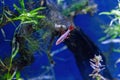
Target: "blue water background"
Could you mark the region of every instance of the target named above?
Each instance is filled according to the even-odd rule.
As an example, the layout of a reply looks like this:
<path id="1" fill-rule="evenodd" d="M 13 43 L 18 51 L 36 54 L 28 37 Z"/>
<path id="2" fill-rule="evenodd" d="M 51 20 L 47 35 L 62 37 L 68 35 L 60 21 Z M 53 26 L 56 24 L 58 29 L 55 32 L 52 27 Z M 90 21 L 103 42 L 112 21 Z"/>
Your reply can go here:
<path id="1" fill-rule="evenodd" d="M 110 51 L 109 50 L 109 45 L 102 45 L 98 40 L 105 35 L 100 27 L 102 25 L 109 24 L 110 20 L 107 16 L 101 15 L 103 16 L 99 16 L 98 14 L 103 11 L 109 11 L 117 6 L 117 0 L 95 0 L 95 1 L 98 5 L 98 12 L 93 16 L 88 15 L 90 14 L 84 15 L 79 15 L 75 16 L 74 21 L 76 26 L 80 26 L 80 27 L 90 38 L 103 52 L 104 54 L 105 56 L 106 54 L 104 52 Z M 74 58 L 72 53 L 68 50 L 65 50 L 55 55 L 53 58 L 55 60 L 55 64 L 56 63 L 54 68 L 56 80 L 82 80 L 81 75 L 83 73 L 80 73 L 77 66 Z M 43 66 L 48 64 L 48 60 L 46 55 L 44 53 L 41 57 L 41 55 L 37 53 L 34 54 L 35 59 L 33 63 L 29 66 L 27 66 L 21 71 L 22 77 L 27 80 L 27 78 L 37 77 L 46 70 L 42 69 Z M 111 55 L 109 57 L 108 68 L 109 68 L 111 73 L 113 77 L 118 77 L 117 74 L 120 73 L 120 65 L 118 64 L 119 68 L 118 66 L 115 70 L 114 68 L 114 65 L 111 64 L 114 64 L 116 60 L 120 57 L 120 54 L 118 53 L 111 53 Z M 10 56 L 11 49 L 10 44 L 12 43 L 4 41 L 4 36 L 3 38 L 1 31 L 0 33 L 0 57 L 3 58 L 9 56 Z M 12 40 L 14 29 L 15 29 L 13 25 L 12 24 L 8 24 L 2 29 L 4 29 L 7 35 L 6 39 Z M 18 0 L 5 0 L 5 4 L 9 6 L 11 10 L 13 10 L 14 12 L 13 3 L 15 3 L 19 5 L 18 2 Z M 54 45 L 52 49 L 53 51 L 62 47 L 65 44 L 59 44 L 61 45 L 57 46 Z M 17 22 L 16 24 L 18 24 Z"/>

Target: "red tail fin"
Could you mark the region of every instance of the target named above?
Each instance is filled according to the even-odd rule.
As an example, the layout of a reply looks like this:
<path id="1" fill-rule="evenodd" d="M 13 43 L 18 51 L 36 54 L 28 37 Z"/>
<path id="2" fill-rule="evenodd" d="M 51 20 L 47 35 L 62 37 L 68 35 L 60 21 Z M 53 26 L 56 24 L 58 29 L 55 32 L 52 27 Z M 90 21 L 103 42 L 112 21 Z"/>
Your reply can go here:
<path id="1" fill-rule="evenodd" d="M 70 31 L 74 30 L 74 26 L 70 25 L 69 28 Z"/>

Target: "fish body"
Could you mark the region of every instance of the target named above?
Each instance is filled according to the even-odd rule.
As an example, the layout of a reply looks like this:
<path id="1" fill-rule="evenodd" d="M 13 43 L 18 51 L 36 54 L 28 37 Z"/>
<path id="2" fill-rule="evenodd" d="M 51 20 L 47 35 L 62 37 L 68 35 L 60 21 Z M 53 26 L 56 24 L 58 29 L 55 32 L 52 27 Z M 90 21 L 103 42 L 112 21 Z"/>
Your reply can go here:
<path id="1" fill-rule="evenodd" d="M 67 31 L 62 35 L 60 37 L 56 42 L 56 46 L 57 45 L 64 41 L 68 36 L 70 32 L 75 28 L 71 25 Z"/>

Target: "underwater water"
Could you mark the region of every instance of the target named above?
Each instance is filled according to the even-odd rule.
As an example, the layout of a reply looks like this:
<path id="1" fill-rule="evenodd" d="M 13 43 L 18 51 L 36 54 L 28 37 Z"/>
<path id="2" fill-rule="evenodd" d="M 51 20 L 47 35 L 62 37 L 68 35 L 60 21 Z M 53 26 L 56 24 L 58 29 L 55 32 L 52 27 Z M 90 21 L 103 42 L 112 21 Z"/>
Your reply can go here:
<path id="1" fill-rule="evenodd" d="M 118 0 L 0 0 L 0 54 L 0 80 L 120 80 L 120 52 L 114 52 L 113 49 L 117 47 L 119 49 L 119 44 L 109 43 L 111 44 L 103 44 L 99 39 L 105 36 L 104 30 L 101 26 L 105 25 L 109 25 L 110 21 L 111 21 L 111 17 L 104 15 L 99 15 L 100 12 L 108 12 L 114 9 L 118 6 Z M 92 60 L 96 54 L 99 58 L 99 54 L 103 58 L 103 62 L 101 61 L 100 65 L 100 70 L 95 78 L 90 76 L 93 70 L 98 70 L 95 66 L 91 67 L 92 63 L 96 65 L 96 63 L 89 60 Z M 72 23 L 76 28 L 67 35 L 68 38 L 65 38 L 60 44 L 56 45 L 56 41 L 68 30 Z M 72 9 L 71 6 L 77 3 L 84 3 L 84 1 L 88 1 L 85 5 L 83 4 L 81 8 L 78 4 L 78 8 Z M 67 29 L 57 28 L 60 30 L 55 29 L 55 24 L 60 25 L 65 25 Z M 93 4 L 97 5 L 97 9 L 93 10 L 89 9 Z M 46 9 L 39 9 L 31 11 L 42 6 Z M 105 71 L 101 69 L 102 68 L 101 65 L 105 65 Z M 71 12 L 67 9 L 71 8 Z M 83 8 L 86 12 L 82 12 Z M 98 72 L 97 71 L 92 73 L 94 74 Z M 3 79 L 1 76 L 6 76 Z M 41 14 L 43 16 L 37 16 Z M 12 4 L 16 4 L 17 8 L 16 6 Z M 64 12 L 68 10 L 65 14 Z M 73 16 L 71 17 L 73 11 Z M 11 56 L 15 54 L 12 58 Z M 15 73 L 19 73 L 18 75 Z M 111 16 L 114 17 L 114 15 Z M 14 53 L 17 52 L 17 54 Z M 7 79 L 6 77 L 7 73 Z"/>

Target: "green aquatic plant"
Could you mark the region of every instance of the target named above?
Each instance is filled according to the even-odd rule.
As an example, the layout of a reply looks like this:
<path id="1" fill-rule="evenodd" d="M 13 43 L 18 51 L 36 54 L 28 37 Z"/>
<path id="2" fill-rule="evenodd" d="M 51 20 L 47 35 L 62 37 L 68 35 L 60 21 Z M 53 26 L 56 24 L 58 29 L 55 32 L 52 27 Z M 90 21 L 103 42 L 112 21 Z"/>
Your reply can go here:
<path id="1" fill-rule="evenodd" d="M 78 2 L 75 4 L 74 4 L 70 7 L 64 10 L 63 13 L 65 16 L 68 16 L 73 12 L 82 10 L 87 4 L 89 2 L 87 0 L 83 0 L 85 1 Z"/>
<path id="2" fill-rule="evenodd" d="M 10 22 L 16 27 L 12 19 L 14 16 L 15 18 L 15 16 L 12 11 L 11 12 L 7 6 L 4 6 L 5 4 L 4 0 L 1 1 L 1 2 L 3 6 L 2 6 L 1 10 L 2 12 L 0 14 L 0 28 L 1 28 L 5 25 Z"/>
<path id="3" fill-rule="evenodd" d="M 35 9 L 31 10 L 27 10 L 25 7 L 24 0 L 19 0 L 20 6 L 19 8 L 16 4 L 13 4 L 13 5 L 15 9 L 18 13 L 18 15 L 17 15 L 13 12 L 8 9 L 9 8 L 3 7 L 2 10 L 2 14 L 0 14 L 0 27 L 4 26 L 5 25 L 10 22 L 13 23 L 14 27 L 15 26 L 14 21 L 21 21 L 22 24 L 26 24 L 26 23 L 30 24 L 34 23 L 32 24 L 37 24 L 40 22 L 38 20 L 45 18 L 45 16 L 41 14 L 41 12 L 40 11 L 45 9 L 45 7 L 39 7 Z M 3 1 L 3 6 L 4 4 L 4 0 Z"/>
<path id="4" fill-rule="evenodd" d="M 80 0 L 79 2 L 77 1 L 76 3 L 69 7 L 69 6 L 68 4 L 68 8 L 64 9 L 62 13 L 64 14 L 62 15 L 68 16 L 66 17 L 71 16 L 72 16 L 76 15 L 80 13 L 81 14 L 85 14 L 90 13 L 88 14 L 92 15 L 97 12 L 97 4 L 96 4 L 93 2 L 86 0 Z"/>
<path id="5" fill-rule="evenodd" d="M 4 76 L 4 80 L 21 79 L 20 76 L 17 76 L 18 71 L 19 71 L 24 67 L 27 65 L 31 64 L 32 62 L 33 57 L 31 57 L 33 54 L 35 50 L 36 52 L 39 48 L 39 51 L 46 53 L 47 57 L 48 55 L 49 62 L 48 62 L 50 67 L 52 68 L 50 69 L 53 74 L 54 74 L 54 71 L 52 67 L 53 67 L 54 62 L 51 56 L 50 55 L 51 46 L 53 45 L 53 40 L 55 39 L 51 40 L 50 44 L 46 43 L 49 41 L 52 34 L 51 29 L 53 27 L 49 27 L 49 30 L 48 27 L 49 26 L 51 26 L 51 22 L 45 22 L 47 21 L 44 15 L 40 15 L 43 13 L 39 12 L 43 9 L 46 9 L 43 7 L 37 8 L 33 10 L 27 10 L 26 8 L 24 12 L 24 9 L 18 8 L 14 3 L 14 7 L 18 13 L 18 16 L 12 17 L 14 18 L 10 17 L 9 17 L 10 19 L 8 20 L 7 18 L 8 22 L 13 22 L 14 24 L 14 21 L 20 21 L 20 23 L 16 28 L 14 32 L 14 36 L 12 41 L 12 51 L 11 56 L 9 60 L 7 60 L 7 62 L 10 61 L 8 64 L 9 64 L 7 67 L 7 72 L 3 73 L 5 74 Z M 5 31 L 2 28 L 1 31 L 4 37 L 6 37 Z M 35 38 L 34 35 L 35 33 L 39 33 L 40 35 L 36 36 L 40 38 Z M 17 54 L 20 54 L 20 58 L 15 58 Z M 21 10 L 20 12 L 22 13 L 19 13 L 18 11 Z M 30 13 L 30 16 L 27 15 Z M 24 63 L 25 63 L 27 64 L 24 65 Z M 19 0 L 21 1 L 23 0 Z M 43 19 L 44 17 L 45 19 Z M 43 35 L 42 33 L 43 31 Z M 55 80 L 54 78 L 53 80 Z M 14 50 L 16 51 L 13 51 Z M 23 63 L 23 66 L 22 64 Z"/>
<path id="6" fill-rule="evenodd" d="M 105 31 L 104 29 L 104 33 L 108 34 L 107 35 L 101 38 L 100 41 L 102 41 L 102 44 L 115 43 L 120 43 L 120 1 L 118 1 L 118 5 L 117 8 L 110 10 L 112 11 L 106 12 L 102 12 L 98 15 L 106 15 L 110 17 L 111 19 L 110 23 L 109 24 L 109 25 L 104 27 Z M 120 50 L 118 47 L 117 49 L 113 49 L 113 51 L 118 52 L 120 52 Z"/>
<path id="7" fill-rule="evenodd" d="M 120 2 L 118 2 L 118 4 L 117 8 L 112 10 L 109 12 L 102 12 L 98 15 L 106 15 L 111 17 L 112 15 L 113 17 L 109 25 L 108 27 L 107 25 L 107 29 L 106 27 L 104 32 L 108 35 L 100 39 L 100 41 L 104 40 L 108 38 L 114 39 L 118 37 L 120 37 Z"/>
<path id="8" fill-rule="evenodd" d="M 97 78 L 96 76 L 96 80 L 100 80 L 102 79 L 98 76 Z"/>
<path id="9" fill-rule="evenodd" d="M 120 13 L 119 15 L 120 12 L 119 7 L 118 9 L 110 11 L 111 12 L 101 12 L 100 15 L 113 15 L 114 17 L 111 21 L 109 25 L 105 30 L 104 32 L 108 34 L 109 34 L 109 37 L 110 35 L 112 39 L 113 38 L 120 37 L 120 33 L 119 35 L 120 31 Z"/>
<path id="10" fill-rule="evenodd" d="M 2 78 L 0 75 L 0 79 L 9 80 L 11 80 L 15 78 L 17 80 L 21 80 L 20 76 L 20 72 L 19 74 L 18 71 L 17 65 L 15 68 L 14 60 L 16 56 L 19 51 L 19 47 L 21 49 L 20 47 L 23 47 L 18 44 L 20 43 L 16 41 L 16 39 L 15 35 L 18 34 L 18 30 L 21 31 L 20 28 L 24 27 L 25 25 L 30 24 L 34 25 L 34 26 L 32 27 L 31 25 L 30 27 L 35 28 L 37 27 L 35 26 L 36 24 L 39 24 L 39 20 L 43 18 L 45 18 L 45 16 L 41 14 L 40 10 L 46 9 L 44 8 L 46 7 L 41 7 L 31 10 L 27 10 L 25 7 L 24 0 L 19 0 L 20 4 L 20 8 L 15 4 L 13 5 L 17 12 L 18 12 L 18 16 L 13 13 L 9 10 L 5 10 L 7 9 L 3 8 L 3 11 L 1 15 L 0 16 L 0 23 L 1 31 L 3 35 L 3 36 L 6 40 L 6 35 L 4 30 L 2 29 L 2 25 L 3 26 L 10 22 L 13 23 L 13 24 L 16 28 L 15 30 L 13 40 L 11 40 L 12 42 L 12 48 L 11 57 L 9 59 L 8 65 L 6 65 L 1 61 L 0 60 L 3 69 L 6 69 L 3 72 L 5 71 L 5 73 L 4 73 Z M 30 43 L 32 47 L 34 47 L 33 51 L 34 50 L 36 50 L 36 46 L 33 45 L 34 43 L 37 44 L 37 42 L 29 42 L 29 45 Z M 16 25 L 15 26 L 14 21 L 20 21 L 20 24 L 16 27 Z M 28 40 L 29 38 L 26 40 L 29 41 L 31 40 Z M 4 0 L 3 1 L 4 3 Z"/>
<path id="11" fill-rule="evenodd" d="M 9 65 L 8 69 L 7 78 L 8 79 L 12 80 L 17 71 L 17 67 L 16 69 L 12 75 L 11 74 L 10 72 L 12 68 L 12 64 L 13 60 L 17 54 L 19 50 L 19 43 L 14 43 L 16 41 L 13 40 L 13 44 L 14 44 L 12 50 L 12 52 Z M 16 45 L 15 46 L 15 44 L 16 44 Z"/>
<path id="12" fill-rule="evenodd" d="M 21 8 L 20 8 L 15 4 L 13 5 L 15 9 L 16 9 L 19 14 L 20 15 L 16 17 L 11 20 L 19 20 L 23 23 L 31 23 L 38 24 L 38 19 L 45 18 L 45 16 L 43 15 L 39 15 L 39 10 L 42 10 L 46 8 L 44 7 L 40 7 L 30 11 L 26 11 L 28 10 L 25 8 L 24 0 L 20 0 L 20 4 Z"/>
<path id="13" fill-rule="evenodd" d="M 13 61 L 19 50 L 19 43 L 15 43 L 17 44 L 13 46 L 12 50 L 11 54 L 12 53 L 10 58 L 7 58 L 7 62 L 4 61 L 4 63 L 1 59 L 0 62 L 0 63 L 4 68 L 5 66 L 5 70 L 8 72 L 6 73 L 2 76 L 0 76 L 0 79 L 9 80 L 13 80 L 11 79 L 15 78 L 15 75 L 17 80 L 22 80 L 20 77 L 20 73 L 18 73 L 17 67 L 13 70 L 12 66 L 13 68 Z M 14 45 L 14 40 L 13 43 Z"/>
<path id="14" fill-rule="evenodd" d="M 6 69 L 7 73 L 3 74 L 2 75 L 1 77 L 0 75 L 0 79 L 5 80 L 11 80 L 15 79 L 18 80 L 22 80 L 22 78 L 20 78 L 20 74 L 17 69 L 16 67 L 15 71 L 14 69 L 12 73 L 11 70 L 12 72 L 12 65 L 13 61 L 19 50 L 19 45 L 17 42 L 17 47 L 13 47 L 12 49 L 12 53 L 10 58 L 6 58 L 7 60 L 7 62 L 4 61 L 4 63 L 0 58 L 0 66 L 1 64 L 4 68 L 3 71 L 5 71 Z"/>
<path id="15" fill-rule="evenodd" d="M 120 37 L 120 24 L 116 24 L 114 25 L 105 27 L 104 33 L 108 34 L 106 36 L 101 38 L 100 41 L 103 41 L 109 38 L 110 39 L 114 39 Z"/>

